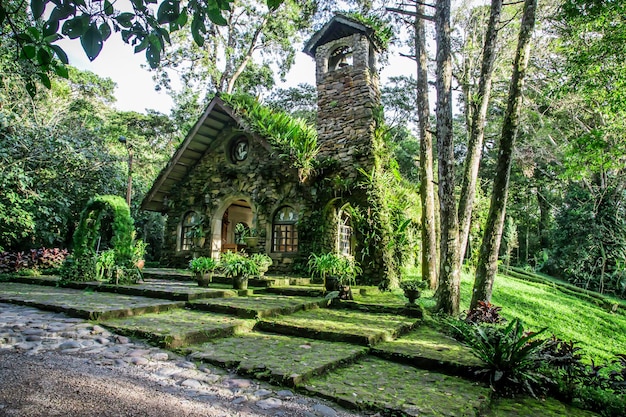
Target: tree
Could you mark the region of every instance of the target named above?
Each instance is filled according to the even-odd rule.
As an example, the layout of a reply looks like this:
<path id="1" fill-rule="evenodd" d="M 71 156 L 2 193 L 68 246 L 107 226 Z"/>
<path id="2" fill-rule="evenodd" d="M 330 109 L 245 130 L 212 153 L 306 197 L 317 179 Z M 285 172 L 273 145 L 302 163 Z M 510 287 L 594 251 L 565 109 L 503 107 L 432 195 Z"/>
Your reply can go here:
<path id="1" fill-rule="evenodd" d="M 468 116 L 469 124 L 468 128 L 469 132 L 468 150 L 464 167 L 459 205 L 460 245 L 461 254 L 459 258 L 462 262 L 467 245 L 470 229 L 479 168 L 482 151 L 486 120 L 491 90 L 492 77 L 496 53 L 498 27 L 502 10 L 502 0 L 492 0 L 490 10 L 489 21 L 486 32 L 484 44 L 482 51 L 483 56 L 480 74 L 480 79 L 477 94 L 473 97 L 468 97 L 466 112 Z"/>
<path id="2" fill-rule="evenodd" d="M 503 122 L 496 170 L 489 213 L 482 242 L 470 306 L 470 310 L 475 308 L 479 301 L 489 302 L 495 277 L 505 215 L 513 151 L 518 129 L 525 73 L 527 68 L 530 55 L 530 47 L 532 35 L 534 29 L 537 0 L 525 0 L 519 37 L 510 85 L 508 102 Z"/>
<path id="3" fill-rule="evenodd" d="M 455 169 L 452 106 L 452 74 L 450 14 L 451 5 L 449 0 L 436 0 L 435 20 L 437 48 L 436 59 L 437 63 L 436 82 L 437 101 L 436 106 L 436 130 L 437 142 L 439 194 L 441 235 L 440 246 L 440 261 L 437 294 L 437 310 L 447 314 L 454 315 L 459 312 L 460 296 L 460 262 L 459 229 L 457 207 L 455 192 Z"/>
<path id="4" fill-rule="evenodd" d="M 113 32 L 120 34 L 123 40 L 133 46 L 136 53 L 145 51 L 146 59 L 152 68 L 156 68 L 159 64 L 166 45 L 170 43 L 170 34 L 188 25 L 192 36 L 199 47 L 203 45 L 205 35 L 210 31 L 205 22 L 209 21 L 215 25 L 228 25 L 223 13 L 230 10 L 234 0 L 192 0 L 185 2 L 178 0 L 163 0 L 155 11 L 152 5 L 156 4 L 156 0 L 134 0 L 130 3 L 93 0 L 31 0 L 30 10 L 33 21 L 26 25 L 19 24 L 25 15 L 26 1 L 0 0 L 0 27 L 7 30 L 18 46 L 19 54 L 18 59 L 32 62 L 39 80 L 47 87 L 51 86 L 50 74 L 55 73 L 60 76 L 67 77 L 68 58 L 64 50 L 54 43 L 63 38 L 79 39 L 85 53 L 90 60 L 94 60 L 99 54 L 104 43 Z M 279 7 L 283 0 L 267 0 L 267 7 L 271 12 Z M 35 84 L 30 82 L 28 90 L 32 96 L 35 92 Z"/>
<path id="5" fill-rule="evenodd" d="M 309 0 L 287 0 L 279 7 L 268 10 L 262 2 L 254 1 L 232 0 L 231 9 L 223 12 L 225 24 L 219 25 L 208 20 L 202 23 L 208 28 L 201 38 L 185 31 L 172 35 L 172 46 L 164 55 L 156 78 L 160 85 L 169 87 L 169 71 L 178 72 L 184 85 L 211 94 L 218 92 L 232 93 L 236 86 L 248 80 L 243 89 L 246 93 L 260 92 L 261 87 L 271 88 L 274 84 L 273 67 L 280 69 L 280 75 L 284 76 L 294 61 L 295 53 L 294 44 L 302 30 L 309 27 L 315 10 L 314 3 Z"/>

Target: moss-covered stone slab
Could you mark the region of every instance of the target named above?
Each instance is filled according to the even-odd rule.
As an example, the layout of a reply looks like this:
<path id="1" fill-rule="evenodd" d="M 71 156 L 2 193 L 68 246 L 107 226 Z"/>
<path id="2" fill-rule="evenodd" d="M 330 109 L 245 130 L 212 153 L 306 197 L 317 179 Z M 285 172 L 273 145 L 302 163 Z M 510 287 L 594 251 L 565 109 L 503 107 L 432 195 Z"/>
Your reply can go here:
<path id="1" fill-rule="evenodd" d="M 414 329 L 410 332 L 395 340 L 382 343 L 372 349 L 372 354 L 425 369 L 435 370 L 453 375 L 460 375 L 474 378 L 476 371 L 483 367 L 483 363 L 471 353 L 470 349 L 452 338 L 430 327 L 423 325 Z"/>
<path id="2" fill-rule="evenodd" d="M 0 302 L 5 302 L 31 306 L 46 310 L 65 313 L 72 316 L 94 320 L 103 320 L 111 318 L 125 317 L 154 312 L 165 311 L 175 308 L 180 308 L 184 306 L 184 302 L 168 301 L 143 297 L 97 292 L 89 290 L 82 290 L 16 283 L 3 283 L 0 290 Z"/>
<path id="3" fill-rule="evenodd" d="M 338 341 L 368 346 L 372 346 L 383 341 L 392 340 L 409 331 L 418 324 L 419 320 L 397 315 L 387 314 L 377 314 L 348 310 L 318 309 L 298 312 L 293 315 L 261 320 L 254 329 L 277 333 L 306 337 L 321 340 Z"/>
<path id="4" fill-rule="evenodd" d="M 163 268 L 144 268 L 143 271 L 144 278 L 157 279 L 165 279 L 185 281 L 186 280 L 193 280 L 194 278 L 192 273 L 188 270 L 183 269 Z"/>
<path id="5" fill-rule="evenodd" d="M 430 416 L 475 416 L 480 414 L 489 401 L 490 389 L 486 387 L 459 377 L 436 373 L 368 356 L 351 365 L 333 371 L 308 381 L 304 387 L 307 393 L 335 401 L 348 408 L 383 411 L 385 415 Z"/>
<path id="6" fill-rule="evenodd" d="M 161 346 L 169 348 L 177 348 L 191 344 L 203 343 L 212 339 L 226 337 L 243 332 L 251 331 L 255 321 L 239 319 L 225 315 L 202 312 L 186 309 L 179 309 L 157 314 L 147 314 L 140 316 L 121 319 L 102 321 L 103 325 L 121 334 L 141 337 Z"/>
<path id="7" fill-rule="evenodd" d="M 535 399 L 528 397 L 517 397 L 519 398 L 509 399 L 505 398 L 493 400 L 489 408 L 483 415 L 486 417 L 499 417 L 503 416 L 510 417 L 525 417 L 530 416 L 553 417 L 590 417 L 599 416 L 599 414 L 584 410 L 579 409 L 562 403 L 555 399 L 549 398 Z"/>
<path id="8" fill-rule="evenodd" d="M 201 345 L 189 347 L 190 357 L 195 360 L 199 360 L 227 368 L 236 368 L 239 374 L 267 380 L 280 385 L 297 386 L 313 376 L 321 374 L 335 368 L 352 362 L 367 353 L 367 348 L 343 343 L 337 343 L 293 337 L 252 332 L 234 337 L 212 341 Z"/>
<path id="9" fill-rule="evenodd" d="M 235 291 L 222 288 L 206 288 L 200 287 L 194 282 L 177 281 L 157 279 L 146 279 L 144 282 L 131 285 L 116 285 L 105 283 L 97 283 L 93 282 L 87 283 L 82 283 L 84 287 L 91 288 L 96 291 L 103 291 L 116 292 L 121 294 L 147 296 L 146 297 L 185 301 L 209 298 L 214 298 L 233 297 L 237 295 Z"/>
<path id="10" fill-rule="evenodd" d="M 197 309 L 235 315 L 246 318 L 255 318 L 274 317 L 287 314 L 291 314 L 303 310 L 322 307 L 326 305 L 327 301 L 322 298 L 313 299 L 305 297 L 291 297 L 275 295 L 254 295 L 247 297 L 242 297 L 223 299 L 200 300 L 190 303 L 190 306 Z"/>
<path id="11" fill-rule="evenodd" d="M 312 297 L 323 297 L 325 293 L 324 289 L 320 286 L 291 286 L 289 287 L 275 287 L 267 288 L 266 291 L 268 293 L 287 296 Z"/>

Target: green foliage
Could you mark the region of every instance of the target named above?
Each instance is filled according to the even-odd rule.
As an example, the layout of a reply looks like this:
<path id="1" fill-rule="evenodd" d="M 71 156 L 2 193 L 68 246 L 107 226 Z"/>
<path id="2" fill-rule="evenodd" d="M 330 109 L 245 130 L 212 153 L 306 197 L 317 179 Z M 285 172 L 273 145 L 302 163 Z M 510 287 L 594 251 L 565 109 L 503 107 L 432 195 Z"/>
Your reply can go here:
<path id="1" fill-rule="evenodd" d="M 220 269 L 227 277 L 248 277 L 252 275 L 259 275 L 259 270 L 258 266 L 247 254 L 240 252 L 229 252 L 221 253 L 220 264 Z"/>
<path id="2" fill-rule="evenodd" d="M 209 257 L 198 257 L 193 259 L 189 263 L 189 268 L 192 272 L 197 273 L 205 273 L 213 271 L 219 267 L 219 262 Z"/>
<path id="3" fill-rule="evenodd" d="M 372 37 L 377 47 L 382 51 L 387 50 L 394 36 L 388 17 L 383 18 L 374 14 L 368 14 L 366 15 L 356 12 L 341 13 L 346 17 L 362 24 L 372 29 L 373 31 Z"/>
<path id="4" fill-rule="evenodd" d="M 553 272 L 580 287 L 600 292 L 612 293 L 622 297 L 626 296 L 626 209 L 624 205 L 626 195 L 621 187 L 610 187 L 606 189 L 591 188 L 573 183 L 568 187 L 564 205 L 557 217 L 554 238 L 553 258 L 544 268 L 549 272 Z"/>
<path id="5" fill-rule="evenodd" d="M 538 332 L 525 333 L 520 319 L 514 319 L 506 327 L 465 325 L 459 324 L 458 328 L 464 337 L 464 342 L 470 346 L 472 353 L 487 365 L 486 373 L 491 386 L 497 394 L 505 396 L 524 391 L 534 395 L 533 386 L 540 387 L 542 376 L 537 372 L 538 364 L 538 353 L 546 341 L 536 338 L 547 329 L 545 328 Z"/>
<path id="6" fill-rule="evenodd" d="M 21 270 L 44 271 L 55 269 L 61 266 L 68 254 L 67 250 L 56 248 L 51 249 L 43 248 L 38 249 L 32 249 L 27 252 L 0 252 L 0 274 L 5 273 L 9 273 L 20 272 Z"/>
<path id="7" fill-rule="evenodd" d="M 0 3 L 0 25 L 8 28 L 20 51 L 19 59 L 30 62 L 37 68 L 37 75 L 41 83 L 49 89 L 51 85 L 50 73 L 67 77 L 68 58 L 65 52 L 56 42 L 63 38 L 80 39 L 83 50 L 90 60 L 94 60 L 100 53 L 104 43 L 113 32 L 119 32 L 123 41 L 133 45 L 135 53 L 144 52 L 148 63 L 153 69 L 158 66 L 166 46 L 171 42 L 169 35 L 188 25 L 194 41 L 201 47 L 204 42 L 204 35 L 208 33 L 212 25 L 228 25 L 223 13 L 231 10 L 232 0 L 189 1 L 181 5 L 181 0 L 167 0 L 162 2 L 156 11 L 151 7 L 152 0 L 140 0 L 132 1 L 132 10 L 119 6 L 117 2 L 89 0 L 73 0 L 61 2 L 50 0 L 34 0 L 29 3 L 33 21 L 24 18 L 26 14 L 26 2 L 19 3 L 5 2 Z M 267 0 L 267 8 L 273 12 L 283 2 L 279 0 Z M 28 90 L 32 97 L 36 94 L 35 85 L 31 83 Z M 51 12 L 44 15 L 46 8 Z"/>
<path id="8" fill-rule="evenodd" d="M 304 120 L 294 118 L 283 112 L 277 112 L 267 107 L 263 106 L 251 96 L 240 94 L 235 95 L 225 95 L 221 96 L 248 125 L 249 129 L 262 137 L 267 138 L 270 143 L 282 152 L 280 156 L 289 159 L 294 167 L 298 169 L 302 182 L 306 179 L 314 168 L 314 159 L 318 152 L 319 148 L 317 144 L 317 131 Z"/>
<path id="9" fill-rule="evenodd" d="M 136 252 L 133 248 L 133 240 L 134 228 L 128 205 L 120 196 L 96 196 L 89 201 L 82 214 L 80 222 L 75 232 L 73 241 L 74 249 L 71 263 L 66 263 L 64 275 L 67 279 L 76 280 L 91 280 L 95 278 L 101 278 L 105 275 L 119 283 L 120 279 L 132 274 L 131 280 L 135 280 L 133 257 Z M 108 231 L 102 229 L 104 218 L 112 218 L 111 227 L 111 253 L 107 251 L 100 255 L 95 254 L 99 236 Z"/>
<path id="10" fill-rule="evenodd" d="M 419 291 L 424 289 L 428 287 L 428 283 L 424 281 L 420 280 L 404 280 L 400 282 L 400 288 L 404 291 Z"/>
<path id="11" fill-rule="evenodd" d="M 260 274 L 266 272 L 273 263 L 273 261 L 271 257 L 264 253 L 255 253 L 250 256 L 251 260 L 256 264 Z"/>
<path id="12" fill-rule="evenodd" d="M 326 284 L 326 279 L 331 276 L 337 276 L 343 285 L 356 285 L 356 276 L 362 272 L 360 267 L 353 257 L 343 255 L 332 252 L 319 254 L 312 253 L 309 258 L 307 266 L 311 275 L 321 277 Z"/>

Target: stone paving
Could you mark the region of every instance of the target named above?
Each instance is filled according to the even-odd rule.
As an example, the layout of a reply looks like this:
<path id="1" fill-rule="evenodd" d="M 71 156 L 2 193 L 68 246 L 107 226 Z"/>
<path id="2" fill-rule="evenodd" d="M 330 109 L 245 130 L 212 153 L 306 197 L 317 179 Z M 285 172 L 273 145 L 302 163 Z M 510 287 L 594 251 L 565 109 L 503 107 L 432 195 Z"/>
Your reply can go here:
<path id="1" fill-rule="evenodd" d="M 235 410 L 246 408 L 262 415 L 281 416 L 300 415 L 306 417 L 320 416 L 324 417 L 364 415 L 350 413 L 324 401 L 295 394 L 291 390 L 274 387 L 262 382 L 244 378 L 221 368 L 203 364 L 199 366 L 178 355 L 111 332 L 99 325 L 76 318 L 71 318 L 59 313 L 44 312 L 34 308 L 0 303 L 0 353 L 7 351 L 31 357 L 50 353 L 88 358 L 89 364 L 96 373 L 98 367 L 110 368 L 141 367 L 149 370 L 160 385 L 179 387 L 190 397 L 197 398 L 204 397 Z M 9 415 L 4 405 L 0 403 L 0 414 Z"/>

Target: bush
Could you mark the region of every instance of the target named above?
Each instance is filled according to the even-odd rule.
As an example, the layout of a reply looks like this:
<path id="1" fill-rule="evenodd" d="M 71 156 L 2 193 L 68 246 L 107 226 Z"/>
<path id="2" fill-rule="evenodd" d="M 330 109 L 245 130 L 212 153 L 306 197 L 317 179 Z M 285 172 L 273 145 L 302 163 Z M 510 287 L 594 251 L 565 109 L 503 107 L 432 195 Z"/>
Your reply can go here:
<path id="1" fill-rule="evenodd" d="M 40 271 L 44 271 L 57 268 L 62 265 L 68 254 L 67 249 L 51 248 L 53 249 L 43 248 L 38 249 L 32 249 L 27 252 L 0 252 L 0 273 L 16 273 L 24 269 L 30 269 Z"/>
<path id="2" fill-rule="evenodd" d="M 473 354 L 486 364 L 486 369 L 478 372 L 486 376 L 490 385 L 496 394 L 502 396 L 510 396 L 516 393 L 525 392 L 535 396 L 535 390 L 543 385 L 544 376 L 538 370 L 541 361 L 538 354 L 545 342 L 537 338 L 545 329 L 535 333 L 531 332 L 526 333 L 520 320 L 515 318 L 508 326 L 476 325 L 467 325 L 457 328 L 463 335 L 464 341 L 471 349 Z"/>
<path id="3" fill-rule="evenodd" d="M 489 302 L 479 301 L 477 307 L 471 310 L 467 313 L 465 318 L 465 322 L 472 324 L 480 324 L 484 323 L 491 324 L 499 324 L 505 321 L 504 317 L 501 316 L 500 312 L 502 307 L 495 306 Z"/>

